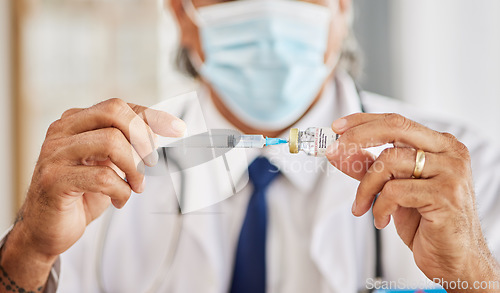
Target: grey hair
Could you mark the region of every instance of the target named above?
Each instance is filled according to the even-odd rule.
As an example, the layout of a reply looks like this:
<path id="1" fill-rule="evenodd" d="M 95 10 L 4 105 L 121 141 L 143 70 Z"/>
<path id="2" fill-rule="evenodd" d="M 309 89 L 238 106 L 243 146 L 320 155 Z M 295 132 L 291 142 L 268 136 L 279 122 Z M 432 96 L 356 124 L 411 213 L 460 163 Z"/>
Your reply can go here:
<path id="1" fill-rule="evenodd" d="M 362 72 L 363 58 L 359 44 L 355 36 L 353 28 L 354 16 L 354 8 L 351 6 L 347 16 L 348 26 L 348 34 L 343 42 L 339 62 L 337 68 L 345 71 L 355 80 L 359 78 Z M 193 78 L 198 78 L 199 74 L 189 59 L 189 50 L 183 47 L 179 47 L 177 52 L 176 61 L 176 65 L 179 71 Z"/>

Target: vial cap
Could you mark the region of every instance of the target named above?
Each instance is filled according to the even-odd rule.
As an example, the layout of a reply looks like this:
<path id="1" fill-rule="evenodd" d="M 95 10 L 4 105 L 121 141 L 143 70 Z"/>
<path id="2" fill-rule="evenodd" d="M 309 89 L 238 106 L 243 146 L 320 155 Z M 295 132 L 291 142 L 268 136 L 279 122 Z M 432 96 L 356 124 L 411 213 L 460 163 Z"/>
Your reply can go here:
<path id="1" fill-rule="evenodd" d="M 292 128 L 291 130 L 290 128 L 289 143 L 289 149 L 290 153 L 298 153 L 299 149 L 298 148 L 299 129 L 297 128 Z"/>

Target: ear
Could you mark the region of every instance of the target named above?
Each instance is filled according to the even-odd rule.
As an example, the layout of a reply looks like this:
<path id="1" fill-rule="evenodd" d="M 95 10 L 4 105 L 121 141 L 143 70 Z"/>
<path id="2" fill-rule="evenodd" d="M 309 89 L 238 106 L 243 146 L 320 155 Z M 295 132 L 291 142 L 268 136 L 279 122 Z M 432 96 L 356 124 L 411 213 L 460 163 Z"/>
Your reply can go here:
<path id="1" fill-rule="evenodd" d="M 182 2 L 183 0 L 164 0 L 164 6 L 169 7 L 176 19 L 180 30 L 180 45 L 185 48 L 190 49 L 197 47 L 196 40 L 198 40 L 198 29 L 191 19 L 188 15 Z"/>

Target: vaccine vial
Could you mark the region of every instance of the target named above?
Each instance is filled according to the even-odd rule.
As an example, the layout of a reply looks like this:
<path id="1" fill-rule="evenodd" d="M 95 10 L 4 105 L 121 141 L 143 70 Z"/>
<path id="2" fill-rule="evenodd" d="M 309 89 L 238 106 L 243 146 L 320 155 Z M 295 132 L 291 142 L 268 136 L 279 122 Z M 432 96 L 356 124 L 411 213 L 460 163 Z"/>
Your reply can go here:
<path id="1" fill-rule="evenodd" d="M 299 153 L 299 151 L 305 152 L 307 155 L 316 156 L 325 156 L 328 146 L 338 139 L 339 135 L 333 132 L 332 128 L 326 127 L 310 127 L 305 130 L 300 130 L 297 128 L 293 128 L 290 130 L 289 143 L 289 151 L 294 154 Z"/>

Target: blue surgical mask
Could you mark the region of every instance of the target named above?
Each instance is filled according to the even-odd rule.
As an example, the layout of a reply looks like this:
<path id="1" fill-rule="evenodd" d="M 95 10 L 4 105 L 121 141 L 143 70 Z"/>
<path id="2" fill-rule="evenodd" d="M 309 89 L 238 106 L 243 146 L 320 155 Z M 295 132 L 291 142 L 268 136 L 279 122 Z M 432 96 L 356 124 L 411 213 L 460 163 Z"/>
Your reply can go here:
<path id="1" fill-rule="evenodd" d="M 331 12 L 330 8 L 300 1 L 286 0 L 241 0 L 206 6 L 196 9 L 191 5 L 188 9 L 199 27 L 202 47 L 206 61 L 202 64 L 198 56 L 191 56 L 191 60 L 204 80 L 210 84 L 232 113 L 246 124 L 259 129 L 270 130 L 282 129 L 294 123 L 306 112 L 319 92 L 326 78 L 331 72 L 335 64 L 325 65 L 324 59 L 328 37 Z"/>

